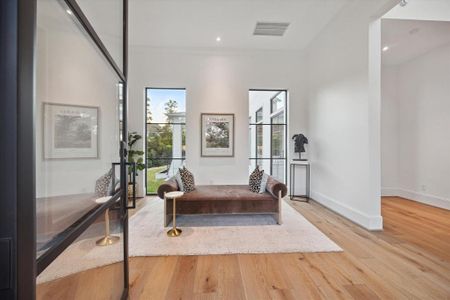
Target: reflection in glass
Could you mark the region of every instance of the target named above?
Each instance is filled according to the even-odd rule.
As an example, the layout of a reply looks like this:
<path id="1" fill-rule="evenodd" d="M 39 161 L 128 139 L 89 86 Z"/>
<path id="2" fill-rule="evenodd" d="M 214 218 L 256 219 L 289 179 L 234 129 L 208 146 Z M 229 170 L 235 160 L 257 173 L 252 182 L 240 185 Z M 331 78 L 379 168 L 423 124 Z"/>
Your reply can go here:
<path id="1" fill-rule="evenodd" d="M 256 115 L 255 122 L 258 123 L 263 121 L 263 109 L 262 107 L 256 111 Z"/>
<path id="2" fill-rule="evenodd" d="M 271 118 L 271 124 L 285 124 L 285 116 L 284 111 L 280 111 L 282 112 L 277 112 L 277 113 L 272 115 Z"/>
<path id="3" fill-rule="evenodd" d="M 37 61 L 37 125 L 36 158 L 37 228 L 38 256 L 50 246 L 53 239 L 76 220 L 96 206 L 95 202 L 96 196 L 95 192 L 96 181 L 111 170 L 113 162 L 118 162 L 119 131 L 117 89 L 117 77 L 96 48 L 90 38 L 58 2 L 48 1 L 39 1 L 38 10 Z M 98 134 L 98 144 L 92 156 L 87 156 L 92 150 L 91 136 L 97 141 Z M 44 111 L 45 106 L 55 108 L 51 114 Z M 50 134 L 62 131 L 62 135 Z M 54 150 L 54 155 L 45 149 Z M 97 118 L 97 113 L 102 116 Z"/>
<path id="4" fill-rule="evenodd" d="M 82 26 L 78 22 L 74 14 L 70 14 L 63 1 L 37 1 L 36 95 L 36 213 L 37 257 L 42 257 L 49 249 L 53 249 L 66 238 L 70 227 L 84 220 L 112 197 L 120 191 L 119 170 L 112 165 L 119 161 L 119 78 Z M 98 219 L 42 272 L 38 279 L 38 291 L 44 291 L 45 282 L 66 276 L 75 272 L 96 267 L 106 262 L 119 262 L 116 266 L 118 271 L 100 281 L 111 289 L 108 297 L 119 299 L 124 285 L 123 252 L 124 244 L 122 222 L 121 203 L 117 202 L 109 212 L 109 231 L 120 239 L 113 245 L 102 248 L 96 245 L 96 241 L 105 236 L 106 229 L 105 214 L 101 214 Z M 83 290 L 81 283 L 78 290 Z"/>
<path id="5" fill-rule="evenodd" d="M 271 157 L 274 158 L 284 158 L 285 151 L 284 150 L 284 144 L 285 146 L 284 137 L 284 131 L 285 125 L 272 125 L 271 128 L 271 140 L 272 144 L 271 149 Z"/>
<path id="6" fill-rule="evenodd" d="M 122 141 L 124 136 L 123 133 L 123 117 L 124 95 L 124 84 L 121 82 L 120 81 L 117 85 L 118 101 L 119 99 L 118 110 L 119 130 L 119 140 Z"/>
<path id="7" fill-rule="evenodd" d="M 286 167 L 284 159 L 272 159 L 271 162 L 271 175 L 276 179 L 281 182 L 285 182 L 285 167 Z"/>
<path id="8" fill-rule="evenodd" d="M 286 94 L 283 90 L 282 92 L 279 92 L 276 96 L 271 99 L 271 113 L 275 113 L 284 108 L 286 97 L 285 99 Z"/>
<path id="9" fill-rule="evenodd" d="M 263 157 L 263 149 L 264 151 L 263 138 L 264 126 L 262 125 L 256 125 L 256 157 Z"/>
<path id="10" fill-rule="evenodd" d="M 112 57 L 120 69 L 123 70 L 123 0 L 75 0 L 78 4 Z"/>
<path id="11" fill-rule="evenodd" d="M 37 299 L 86 299 L 86 297 L 101 299 L 120 299 L 123 287 L 123 238 L 123 232 L 122 221 L 119 206 L 115 206 L 110 209 L 108 214 L 110 235 L 119 239 L 119 242 L 109 246 L 97 246 L 95 242 L 104 236 L 106 223 L 104 214 L 101 214 L 93 224 L 75 241 L 50 264 L 37 278 L 37 290 L 36 288 Z M 92 281 L 90 274 L 94 274 L 99 280 Z M 66 288 L 72 286 L 76 282 L 77 289 Z M 99 266 L 107 266 L 102 268 L 92 269 Z M 89 273 L 83 272 L 90 269 Z M 90 288 L 95 287 L 95 291 Z"/>

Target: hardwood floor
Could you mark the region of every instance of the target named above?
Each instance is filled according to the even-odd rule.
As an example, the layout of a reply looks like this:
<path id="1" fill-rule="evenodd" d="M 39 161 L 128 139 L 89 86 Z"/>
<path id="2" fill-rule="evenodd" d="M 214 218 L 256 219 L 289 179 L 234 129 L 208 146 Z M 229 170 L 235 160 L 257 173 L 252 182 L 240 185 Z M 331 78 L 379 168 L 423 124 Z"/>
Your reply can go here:
<path id="1" fill-rule="evenodd" d="M 382 199 L 382 212 L 384 220 L 384 232 L 369 232 L 312 201 L 308 203 L 293 202 L 292 205 L 310 221 L 344 249 L 342 253 L 312 253 L 241 255 L 144 257 L 130 259 L 130 299 L 314 299 L 450 299 L 450 211 L 436 208 L 399 198 L 392 197 Z M 110 288 L 105 282 L 116 266 L 112 265 L 83 272 L 38 286 L 38 299 L 111 299 Z"/>

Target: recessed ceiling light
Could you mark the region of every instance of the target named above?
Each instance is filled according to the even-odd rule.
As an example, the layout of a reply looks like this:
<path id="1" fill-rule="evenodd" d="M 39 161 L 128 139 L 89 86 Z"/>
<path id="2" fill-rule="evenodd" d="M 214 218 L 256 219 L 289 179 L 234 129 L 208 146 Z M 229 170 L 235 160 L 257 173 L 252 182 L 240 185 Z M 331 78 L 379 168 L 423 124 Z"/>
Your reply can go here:
<path id="1" fill-rule="evenodd" d="M 382 49 L 383 52 L 387 52 L 385 51 L 389 50 L 389 46 L 384 46 Z"/>
<path id="2" fill-rule="evenodd" d="M 221 42 L 221 37 L 219 36 L 217 37 L 216 38 L 216 42 Z"/>
<path id="3" fill-rule="evenodd" d="M 69 9 L 67 9 L 66 12 L 70 15 L 72 15 L 72 11 Z"/>

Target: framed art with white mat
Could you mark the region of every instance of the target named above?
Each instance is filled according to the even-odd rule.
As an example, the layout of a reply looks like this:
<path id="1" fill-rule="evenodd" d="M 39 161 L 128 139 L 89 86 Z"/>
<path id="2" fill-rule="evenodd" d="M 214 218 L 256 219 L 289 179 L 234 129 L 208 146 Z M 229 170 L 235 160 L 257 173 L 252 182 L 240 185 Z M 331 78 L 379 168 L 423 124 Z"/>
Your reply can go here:
<path id="1" fill-rule="evenodd" d="M 98 158 L 98 135 L 99 125 L 98 127 L 99 116 L 98 107 L 48 103 L 44 103 L 44 158 L 49 159 L 93 158 Z"/>
<path id="2" fill-rule="evenodd" d="M 234 157 L 234 114 L 225 114 L 203 113 L 201 115 L 201 157 Z"/>

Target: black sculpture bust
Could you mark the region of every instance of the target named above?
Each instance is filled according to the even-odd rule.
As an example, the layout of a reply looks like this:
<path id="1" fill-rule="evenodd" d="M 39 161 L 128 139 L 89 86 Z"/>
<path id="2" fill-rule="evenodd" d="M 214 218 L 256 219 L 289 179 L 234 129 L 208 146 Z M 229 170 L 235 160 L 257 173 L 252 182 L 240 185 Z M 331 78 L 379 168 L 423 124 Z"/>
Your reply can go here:
<path id="1" fill-rule="evenodd" d="M 301 153 L 306 151 L 305 150 L 304 144 L 308 144 L 308 139 L 302 134 L 295 134 L 292 138 L 294 141 L 295 148 L 294 149 L 295 153 L 299 153 L 299 159 L 293 159 L 295 160 L 306 161 L 306 159 L 302 159 L 301 157 Z"/>

